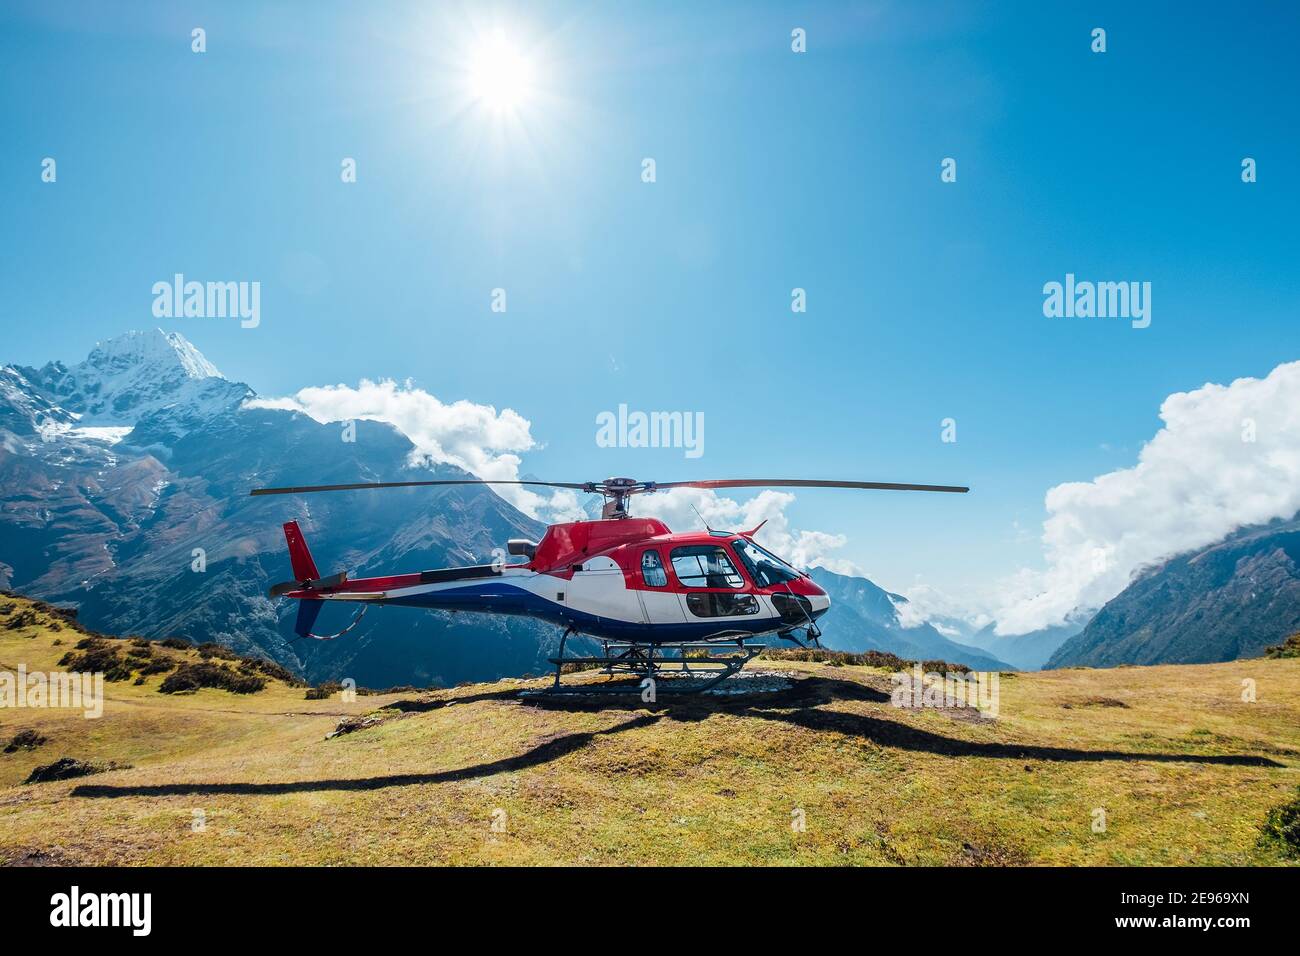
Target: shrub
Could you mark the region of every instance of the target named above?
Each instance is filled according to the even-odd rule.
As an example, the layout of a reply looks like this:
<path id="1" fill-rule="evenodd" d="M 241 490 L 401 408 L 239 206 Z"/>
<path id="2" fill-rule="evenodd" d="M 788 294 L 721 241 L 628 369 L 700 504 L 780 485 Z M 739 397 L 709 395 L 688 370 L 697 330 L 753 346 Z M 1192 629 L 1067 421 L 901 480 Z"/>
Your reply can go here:
<path id="1" fill-rule="evenodd" d="M 169 637 L 158 642 L 163 647 L 178 650 L 190 650 L 195 646 L 190 642 L 184 639 L 175 637 Z"/>
<path id="2" fill-rule="evenodd" d="M 74 629 L 86 632 L 77 622 L 77 612 L 75 608 L 60 607 L 41 601 L 32 601 L 29 608 L 18 611 L 19 606 L 15 601 L 6 601 L 0 608 L 0 616 L 6 616 L 17 611 L 16 617 L 24 619 L 22 624 L 12 620 L 6 623 L 6 627 L 12 629 L 41 623 L 41 618 L 37 615 L 45 615 L 47 625 L 53 630 L 62 630 L 62 624 L 66 624 Z"/>
<path id="3" fill-rule="evenodd" d="M 48 738 L 31 729 L 26 729 L 17 733 L 4 748 L 4 753 L 14 753 L 21 749 L 32 750 L 46 742 Z"/>
<path id="4" fill-rule="evenodd" d="M 260 676 L 244 673 L 211 662 L 183 663 L 160 684 L 158 692 L 170 694 L 195 691 L 201 688 L 223 689 L 233 693 L 244 694 L 256 693 L 265 688 L 266 680 Z"/>
<path id="5" fill-rule="evenodd" d="M 769 659 L 790 660 L 837 665 L 849 665 L 874 667 L 897 671 L 910 668 L 915 662 L 887 652 L 874 650 L 861 653 L 835 651 L 821 648 L 769 648 L 764 649 L 762 656 Z"/>
<path id="6" fill-rule="evenodd" d="M 35 602 L 36 608 L 48 615 L 57 618 L 74 627 L 80 627 L 77 623 L 78 612 L 76 608 L 51 605 L 44 602 Z"/>
<path id="7" fill-rule="evenodd" d="M 257 658 L 243 658 L 240 665 L 242 669 L 260 674 L 283 682 L 290 686 L 305 686 L 305 682 L 284 667 L 273 661 Z"/>
<path id="8" fill-rule="evenodd" d="M 62 780 L 119 769 L 128 769 L 129 765 L 110 762 L 106 765 L 97 765 L 67 757 L 63 757 L 51 764 L 36 767 L 27 778 L 25 784 Z"/>
<path id="9" fill-rule="evenodd" d="M 10 630 L 15 630 L 27 627 L 35 626 L 39 623 L 39 619 L 36 614 L 31 608 L 21 610 L 15 614 L 6 622 L 5 627 Z"/>
<path id="10" fill-rule="evenodd" d="M 1285 856 L 1294 859 L 1300 859 L 1300 787 L 1298 787 L 1294 797 L 1289 801 L 1271 809 L 1260 828 L 1259 844 L 1266 849 L 1273 849 Z"/>
<path id="11" fill-rule="evenodd" d="M 376 689 L 360 687 L 356 688 L 357 694 L 361 696 L 375 696 L 402 693 L 419 693 L 424 689 L 415 687 L 411 685 L 400 685 L 382 689 Z M 429 690 L 437 689 L 430 686 Z"/>
<path id="12" fill-rule="evenodd" d="M 309 687 L 305 695 L 305 699 L 310 700 L 322 700 L 330 698 L 335 693 L 340 691 L 344 688 L 341 683 L 334 681 L 327 681 L 313 687 Z"/>
<path id="13" fill-rule="evenodd" d="M 922 670 L 928 673 L 934 672 L 943 673 L 967 673 L 971 670 L 968 666 L 957 663 L 949 662 L 939 659 L 922 661 Z"/>
<path id="14" fill-rule="evenodd" d="M 599 663 L 583 662 L 567 662 L 561 665 L 561 672 L 564 674 L 580 673 L 585 671 L 602 669 L 605 665 Z M 456 687 L 463 687 L 474 686 L 473 682 L 464 682 L 456 684 Z"/>
<path id="15" fill-rule="evenodd" d="M 1265 656 L 1271 658 L 1291 658 L 1300 657 L 1300 631 L 1289 636 L 1282 644 L 1266 648 Z"/>
<path id="16" fill-rule="evenodd" d="M 95 639 L 86 639 L 75 645 L 79 648 L 85 647 L 82 653 L 68 652 L 59 661 L 59 666 L 69 670 L 87 673 L 97 673 L 102 672 L 106 681 L 113 682 L 128 680 L 132 675 L 132 669 L 128 662 L 124 661 L 115 648 Z"/>
<path id="17" fill-rule="evenodd" d="M 139 673 L 142 677 L 165 672 L 172 670 L 177 666 L 176 662 L 164 657 L 157 657 L 148 661 L 140 668 Z"/>
<path id="18" fill-rule="evenodd" d="M 202 658 L 206 659 L 215 657 L 216 658 L 226 660 L 240 660 L 239 656 L 235 652 L 221 644 L 214 642 L 208 642 L 197 645 L 197 649 Z"/>

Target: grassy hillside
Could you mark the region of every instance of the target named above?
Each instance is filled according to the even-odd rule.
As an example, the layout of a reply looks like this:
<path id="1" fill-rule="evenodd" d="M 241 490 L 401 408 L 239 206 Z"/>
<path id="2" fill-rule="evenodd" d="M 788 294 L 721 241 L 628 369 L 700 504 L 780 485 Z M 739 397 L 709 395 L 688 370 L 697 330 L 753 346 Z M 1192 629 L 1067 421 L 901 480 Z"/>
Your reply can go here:
<path id="1" fill-rule="evenodd" d="M 999 716 L 989 721 L 969 711 L 906 711 L 889 706 L 889 676 L 881 669 L 788 660 L 756 661 L 750 669 L 787 675 L 791 686 L 776 693 L 677 699 L 651 707 L 634 698 L 520 699 L 519 690 L 544 682 L 511 681 L 440 691 L 308 700 L 306 689 L 269 677 L 259 692 L 159 693 L 163 672 L 107 683 L 103 718 L 89 721 L 73 710 L 0 708 L 0 749 L 25 729 L 46 742 L 0 755 L 0 862 L 11 864 L 497 863 L 502 864 L 1221 864 L 1285 862 L 1257 844 L 1260 823 L 1300 785 L 1300 658 L 1197 665 L 1003 675 Z M 0 597 L 0 670 L 54 670 L 83 635 L 22 599 Z M 74 779 L 25 784 L 33 770 L 64 757 L 117 768 Z M 152 647 L 179 664 L 200 662 L 197 651 Z M 1240 700 L 1245 678 L 1255 680 L 1257 701 Z M 1106 811 L 1106 832 L 1092 832 L 1097 808 Z M 343 720 L 362 727 L 327 739 Z M 794 811 L 802 811 L 806 831 L 791 829 Z M 605 680 L 597 675 L 572 675 L 565 682 Z M 240 672 L 238 661 L 208 662 Z"/>

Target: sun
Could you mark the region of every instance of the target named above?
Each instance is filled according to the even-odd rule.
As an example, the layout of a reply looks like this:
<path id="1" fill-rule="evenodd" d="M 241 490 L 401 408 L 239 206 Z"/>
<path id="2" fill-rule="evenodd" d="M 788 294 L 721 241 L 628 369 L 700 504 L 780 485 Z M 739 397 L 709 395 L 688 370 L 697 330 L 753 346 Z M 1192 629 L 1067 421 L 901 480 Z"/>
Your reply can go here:
<path id="1" fill-rule="evenodd" d="M 533 64 L 502 32 L 495 32 L 482 39 L 471 52 L 468 67 L 468 85 L 471 97 L 494 112 L 515 112 L 531 98 L 535 79 Z"/>

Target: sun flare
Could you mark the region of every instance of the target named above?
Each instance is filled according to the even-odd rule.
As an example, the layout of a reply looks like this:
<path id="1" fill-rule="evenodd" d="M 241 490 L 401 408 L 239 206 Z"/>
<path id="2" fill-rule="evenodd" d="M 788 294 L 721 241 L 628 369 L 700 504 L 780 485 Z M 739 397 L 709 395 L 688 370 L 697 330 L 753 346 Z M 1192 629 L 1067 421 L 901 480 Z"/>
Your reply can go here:
<path id="1" fill-rule="evenodd" d="M 468 68 L 469 91 L 475 100 L 497 112 L 515 111 L 525 104 L 532 94 L 535 77 L 532 62 L 503 33 L 497 32 L 483 39 L 471 53 Z"/>

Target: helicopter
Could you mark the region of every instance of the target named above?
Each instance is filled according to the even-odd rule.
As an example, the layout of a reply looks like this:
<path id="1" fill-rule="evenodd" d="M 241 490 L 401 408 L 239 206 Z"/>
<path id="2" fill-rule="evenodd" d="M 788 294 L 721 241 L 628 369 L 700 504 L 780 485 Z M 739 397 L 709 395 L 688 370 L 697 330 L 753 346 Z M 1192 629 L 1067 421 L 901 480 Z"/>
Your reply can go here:
<path id="1" fill-rule="evenodd" d="M 734 674 L 767 646 L 758 640 L 776 637 L 804 646 L 819 646 L 818 620 L 830 609 L 830 598 L 810 577 L 754 540 L 762 525 L 746 531 L 671 531 L 661 519 L 629 515 L 632 496 L 680 488 L 828 488 L 955 493 L 970 491 L 962 486 L 808 479 L 729 479 L 656 482 L 614 477 L 594 482 L 560 482 L 473 478 L 258 488 L 249 493 L 256 496 L 458 485 L 511 485 L 569 489 L 603 496 L 601 519 L 550 524 L 540 540 L 509 539 L 505 553 L 525 560 L 507 564 L 503 554 L 489 564 L 351 579 L 346 571 L 322 577 L 296 520 L 283 524 L 294 579 L 271 586 L 269 596 L 299 601 L 294 631 L 300 639 L 333 640 L 354 629 L 370 606 L 388 605 L 533 617 L 562 627 L 551 692 L 590 693 L 593 684 L 563 687 L 560 678 L 566 667 L 595 667 L 610 675 L 629 675 L 653 682 L 661 674 L 693 675 L 697 680 L 665 683 L 667 691 L 700 692 Z M 337 634 L 319 635 L 312 630 L 327 601 L 360 605 L 351 622 Z M 585 635 L 603 645 L 599 655 L 565 657 L 566 642 L 571 635 Z M 621 683 L 609 689 L 630 689 Z"/>

